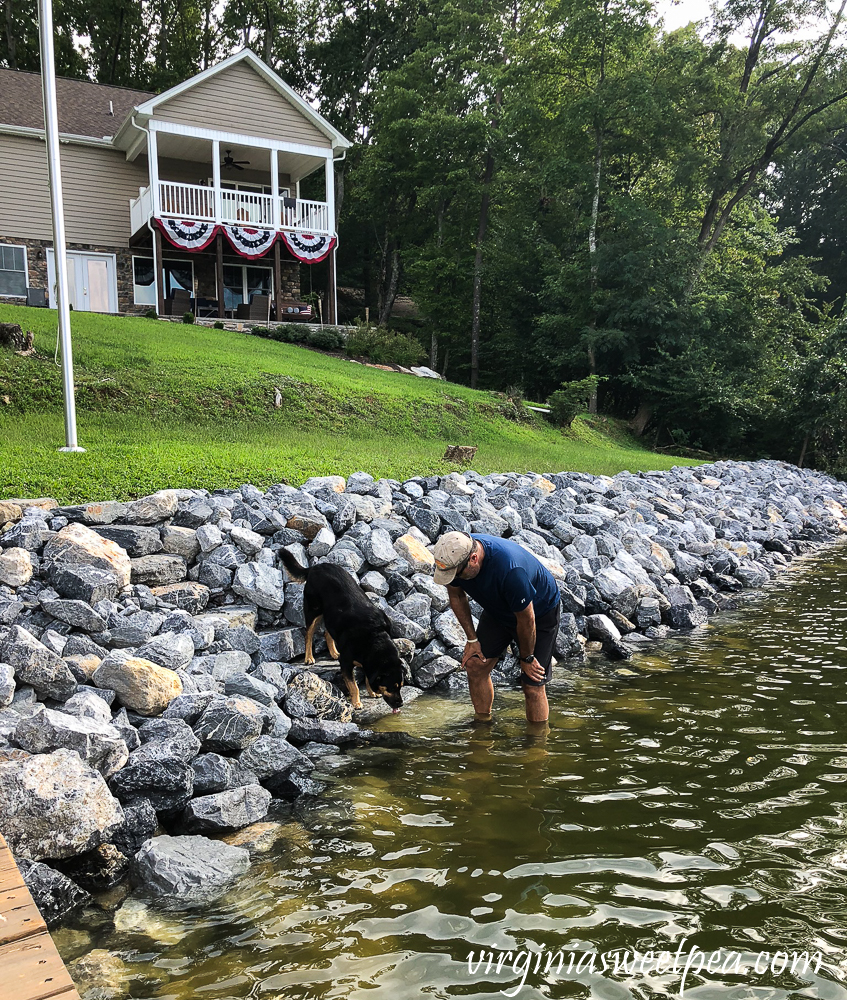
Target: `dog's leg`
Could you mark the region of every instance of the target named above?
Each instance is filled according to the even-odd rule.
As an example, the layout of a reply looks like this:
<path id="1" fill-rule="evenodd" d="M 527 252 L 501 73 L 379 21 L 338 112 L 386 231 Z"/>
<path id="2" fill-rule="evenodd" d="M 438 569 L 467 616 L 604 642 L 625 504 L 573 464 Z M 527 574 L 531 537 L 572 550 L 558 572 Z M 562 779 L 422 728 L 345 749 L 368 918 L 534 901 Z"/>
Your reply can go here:
<path id="1" fill-rule="evenodd" d="M 353 664 L 348 661 L 341 664 L 341 671 L 352 705 L 354 709 L 362 709 L 362 704 L 359 689 L 355 679 Z"/>
<path id="2" fill-rule="evenodd" d="M 369 697 L 374 698 L 379 697 L 372 689 L 368 679 L 365 674 L 365 681 L 366 687 Z"/>
<path id="3" fill-rule="evenodd" d="M 316 663 L 313 651 L 313 637 L 316 626 L 321 616 L 316 616 L 310 623 L 307 630 L 305 640 L 305 654 L 304 661 L 308 666 Z"/>
<path id="4" fill-rule="evenodd" d="M 334 659 L 339 660 L 339 652 L 333 639 L 329 632 L 325 631 L 325 637 L 330 655 Z"/>

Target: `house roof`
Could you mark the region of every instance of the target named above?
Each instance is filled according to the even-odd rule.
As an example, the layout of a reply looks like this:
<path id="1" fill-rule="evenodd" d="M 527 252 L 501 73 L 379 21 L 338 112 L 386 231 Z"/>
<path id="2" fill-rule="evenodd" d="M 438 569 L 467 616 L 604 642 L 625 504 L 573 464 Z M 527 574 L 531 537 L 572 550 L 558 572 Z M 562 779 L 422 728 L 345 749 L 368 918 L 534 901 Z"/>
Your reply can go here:
<path id="1" fill-rule="evenodd" d="M 89 81 L 56 78 L 59 131 L 63 134 L 101 139 L 112 137 L 134 107 L 150 99 L 153 95 L 149 92 L 96 84 Z M 41 77 L 40 73 L 0 69 L 0 125 L 38 129 L 44 129 Z"/>
<path id="2" fill-rule="evenodd" d="M 96 84 L 88 81 L 60 78 L 56 79 L 59 128 L 60 134 L 100 140 L 117 138 L 117 145 L 122 148 L 124 135 L 130 128 L 128 118 L 135 112 L 144 119 L 155 115 L 155 108 L 236 63 L 244 61 L 249 65 L 330 140 L 334 149 L 346 149 L 352 144 L 257 56 L 250 49 L 244 49 L 159 95 L 144 91 Z M 40 73 L 0 69 L 0 130 L 21 128 L 44 129 L 41 77 Z"/>
<path id="3" fill-rule="evenodd" d="M 274 89 L 286 99 L 321 132 L 330 139 L 334 148 L 348 149 L 352 144 L 302 97 L 249 48 L 245 48 L 159 95 L 153 96 L 137 108 L 138 114 L 144 117 L 154 116 L 156 108 L 237 63 L 244 62 L 250 66 Z"/>

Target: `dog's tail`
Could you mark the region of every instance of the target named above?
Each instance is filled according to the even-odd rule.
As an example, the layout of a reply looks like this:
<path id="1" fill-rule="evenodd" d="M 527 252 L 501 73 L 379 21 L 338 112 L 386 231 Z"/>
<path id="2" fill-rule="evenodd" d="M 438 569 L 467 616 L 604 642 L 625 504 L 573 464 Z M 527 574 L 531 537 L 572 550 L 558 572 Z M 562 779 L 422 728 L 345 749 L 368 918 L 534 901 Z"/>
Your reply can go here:
<path id="1" fill-rule="evenodd" d="M 279 555 L 282 562 L 292 579 L 297 582 L 305 582 L 308 574 L 308 569 L 301 566 L 292 553 L 283 548 L 280 550 Z"/>

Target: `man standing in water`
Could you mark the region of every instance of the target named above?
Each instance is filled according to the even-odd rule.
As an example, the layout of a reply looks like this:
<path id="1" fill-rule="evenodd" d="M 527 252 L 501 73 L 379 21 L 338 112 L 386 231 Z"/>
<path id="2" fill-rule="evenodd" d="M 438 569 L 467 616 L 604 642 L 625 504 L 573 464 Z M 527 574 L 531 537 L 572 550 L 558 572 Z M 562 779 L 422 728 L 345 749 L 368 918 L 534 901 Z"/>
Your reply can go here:
<path id="1" fill-rule="evenodd" d="M 511 641 L 518 642 L 527 719 L 531 722 L 546 722 L 550 713 L 545 687 L 552 675 L 552 659 L 560 616 L 560 595 L 555 579 L 536 557 L 515 542 L 488 535 L 452 531 L 441 536 L 434 546 L 435 582 L 447 586 L 451 607 L 467 638 L 462 663 L 468 674 L 470 696 L 475 710 L 475 721 L 490 722 L 494 693 L 490 675 Z M 484 608 L 475 631 L 468 600 L 468 594 Z"/>

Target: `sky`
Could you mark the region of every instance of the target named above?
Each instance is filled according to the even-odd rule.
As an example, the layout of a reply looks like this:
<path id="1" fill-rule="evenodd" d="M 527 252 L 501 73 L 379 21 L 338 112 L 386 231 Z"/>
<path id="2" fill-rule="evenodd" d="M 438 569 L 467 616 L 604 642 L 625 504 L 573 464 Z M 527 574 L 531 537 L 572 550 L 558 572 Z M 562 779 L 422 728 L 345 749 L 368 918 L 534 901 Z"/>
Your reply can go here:
<path id="1" fill-rule="evenodd" d="M 660 0 L 657 6 L 664 21 L 665 29 L 670 32 L 692 21 L 703 20 L 709 13 L 709 0 Z"/>

